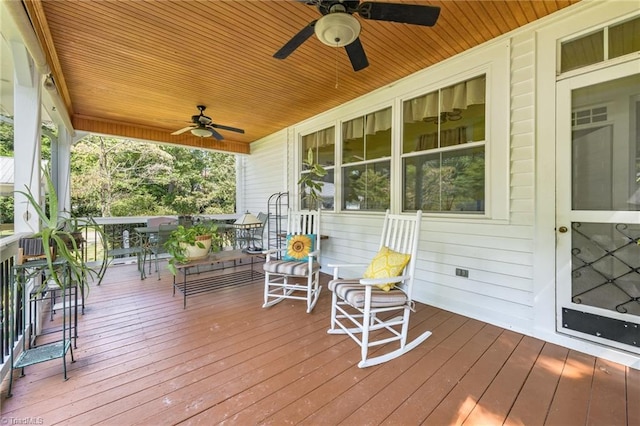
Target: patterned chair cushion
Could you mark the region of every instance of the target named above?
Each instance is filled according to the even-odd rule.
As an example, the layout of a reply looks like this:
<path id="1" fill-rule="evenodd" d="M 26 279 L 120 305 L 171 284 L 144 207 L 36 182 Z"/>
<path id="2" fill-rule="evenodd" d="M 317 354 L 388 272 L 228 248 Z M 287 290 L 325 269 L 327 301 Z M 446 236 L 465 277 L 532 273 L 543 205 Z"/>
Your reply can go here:
<path id="1" fill-rule="evenodd" d="M 359 284 L 359 279 L 334 279 L 329 282 L 328 287 L 331 291 L 335 292 L 337 296 L 354 307 L 359 308 L 364 308 L 365 290 L 365 286 Z M 388 291 L 383 290 L 373 285 L 372 290 L 372 295 L 371 308 L 377 308 L 395 306 L 400 306 L 407 303 L 408 299 L 405 293 L 399 289 L 392 289 Z"/>
<path id="2" fill-rule="evenodd" d="M 286 275 L 307 276 L 309 272 L 309 262 L 278 260 L 271 260 L 263 265 L 264 271 L 271 273 Z M 314 261 L 312 267 L 314 273 L 316 271 L 321 268 L 318 262 Z"/>
<path id="3" fill-rule="evenodd" d="M 363 275 L 364 278 L 388 278 L 398 276 L 401 274 L 410 259 L 410 255 L 394 251 L 385 246 L 383 246 L 371 262 Z M 385 291 L 390 291 L 395 285 L 392 283 L 378 286 L 381 289 Z"/>

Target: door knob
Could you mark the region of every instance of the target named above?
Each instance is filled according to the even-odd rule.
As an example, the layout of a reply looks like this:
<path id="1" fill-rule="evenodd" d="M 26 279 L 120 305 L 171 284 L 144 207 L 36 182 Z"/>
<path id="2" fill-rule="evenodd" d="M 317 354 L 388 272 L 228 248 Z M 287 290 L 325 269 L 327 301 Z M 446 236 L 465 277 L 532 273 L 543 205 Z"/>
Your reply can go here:
<path id="1" fill-rule="evenodd" d="M 566 233 L 568 231 L 567 227 L 563 226 L 559 227 L 558 231 L 561 233 Z"/>

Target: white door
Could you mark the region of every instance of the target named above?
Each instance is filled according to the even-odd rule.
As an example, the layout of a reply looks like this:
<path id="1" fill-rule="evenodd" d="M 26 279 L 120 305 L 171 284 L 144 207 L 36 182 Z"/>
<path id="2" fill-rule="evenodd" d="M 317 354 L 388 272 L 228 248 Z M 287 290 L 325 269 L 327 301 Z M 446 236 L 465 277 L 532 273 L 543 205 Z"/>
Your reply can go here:
<path id="1" fill-rule="evenodd" d="M 557 99 L 558 115 L 556 135 L 557 261 L 557 330 L 561 332 L 635 353 L 640 353 L 640 67 L 639 61 L 632 61 L 563 80 L 557 83 Z"/>

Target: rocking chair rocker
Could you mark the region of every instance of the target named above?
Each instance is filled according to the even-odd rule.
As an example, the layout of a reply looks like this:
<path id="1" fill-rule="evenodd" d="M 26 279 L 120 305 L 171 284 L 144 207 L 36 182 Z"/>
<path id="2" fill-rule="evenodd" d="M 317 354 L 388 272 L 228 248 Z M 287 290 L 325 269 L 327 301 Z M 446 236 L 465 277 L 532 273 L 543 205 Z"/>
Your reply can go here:
<path id="1" fill-rule="evenodd" d="M 366 267 L 366 265 L 328 265 L 334 268 L 333 280 L 329 282 L 328 287 L 332 294 L 331 325 L 328 334 L 348 334 L 361 348 L 361 360 L 357 366 L 363 368 L 386 362 L 400 356 L 416 347 L 432 334 L 428 330 L 407 344 L 410 312 L 414 309 L 412 293 L 422 212 L 418 210 L 415 216 L 393 215 L 387 209 L 378 253 L 361 278 L 351 279 L 340 279 L 339 269 L 347 267 Z M 399 348 L 375 357 L 368 357 L 369 348 L 399 341 Z"/>

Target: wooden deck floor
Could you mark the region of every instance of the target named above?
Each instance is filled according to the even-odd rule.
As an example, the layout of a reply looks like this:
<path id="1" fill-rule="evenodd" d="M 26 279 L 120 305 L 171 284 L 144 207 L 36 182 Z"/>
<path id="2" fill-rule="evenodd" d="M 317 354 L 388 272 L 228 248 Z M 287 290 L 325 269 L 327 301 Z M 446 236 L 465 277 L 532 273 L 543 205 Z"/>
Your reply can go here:
<path id="1" fill-rule="evenodd" d="M 358 369 L 359 350 L 348 337 L 328 335 L 330 295 L 325 289 L 313 313 L 307 315 L 302 302 L 288 302 L 262 310 L 262 282 L 192 296 L 183 310 L 181 296 L 172 297 L 171 280 L 165 269 L 161 282 L 154 276 L 140 282 L 134 265 L 110 267 L 101 287 L 92 286 L 79 327 L 78 349 L 74 350 L 76 362 L 70 365 L 68 382 L 63 381 L 60 359 L 27 368 L 27 375 L 14 381 L 13 398 L 6 399 L 7 381 L 2 384 L 2 424 L 129 425 L 210 424 L 295 424 L 500 425 L 640 425 L 640 372 L 462 316 L 421 304 L 411 319 L 415 334 L 430 328 L 434 334 L 415 350 L 389 363 L 365 369 Z"/>

